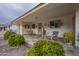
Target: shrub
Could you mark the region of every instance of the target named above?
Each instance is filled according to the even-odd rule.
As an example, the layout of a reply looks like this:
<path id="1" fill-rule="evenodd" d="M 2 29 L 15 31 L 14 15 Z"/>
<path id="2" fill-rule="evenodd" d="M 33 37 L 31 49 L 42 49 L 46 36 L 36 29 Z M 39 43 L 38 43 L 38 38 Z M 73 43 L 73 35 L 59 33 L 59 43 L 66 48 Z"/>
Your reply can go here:
<path id="1" fill-rule="evenodd" d="M 14 34 L 10 36 L 8 42 L 9 46 L 13 47 L 20 46 L 23 44 L 24 44 L 24 37 L 22 35 L 18 34 Z"/>
<path id="2" fill-rule="evenodd" d="M 71 42 L 74 38 L 74 36 L 72 32 L 65 32 L 63 36 L 64 36 L 64 38 L 68 41 L 66 42 Z"/>
<path id="3" fill-rule="evenodd" d="M 21 35 L 14 32 L 8 31 L 7 30 L 4 34 L 4 39 L 8 41 L 9 46 L 13 47 L 17 46 L 21 46 L 24 42 L 24 37 Z"/>
<path id="4" fill-rule="evenodd" d="M 58 43 L 54 41 L 50 40 L 38 40 L 38 41 L 34 43 L 32 47 L 27 51 L 27 55 L 30 56 L 64 56 L 65 54 L 64 50 L 62 46 L 63 45 L 61 45 Z"/>
<path id="5" fill-rule="evenodd" d="M 15 47 L 16 45 L 15 38 L 16 34 L 13 34 L 9 36 L 8 42 L 9 46 Z"/>
<path id="6" fill-rule="evenodd" d="M 4 39 L 7 40 L 9 39 L 10 35 L 11 35 L 15 32 L 7 31 L 4 33 Z"/>
<path id="7" fill-rule="evenodd" d="M 24 37 L 22 35 L 18 34 L 15 36 L 16 45 L 18 46 L 22 46 L 20 45 L 24 44 Z"/>

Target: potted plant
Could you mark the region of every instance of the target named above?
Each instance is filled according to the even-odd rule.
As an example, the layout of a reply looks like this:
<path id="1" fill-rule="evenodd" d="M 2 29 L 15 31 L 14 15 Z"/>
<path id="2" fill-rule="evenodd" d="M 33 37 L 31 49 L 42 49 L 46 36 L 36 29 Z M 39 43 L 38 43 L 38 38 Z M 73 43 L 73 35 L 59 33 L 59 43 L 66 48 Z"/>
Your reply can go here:
<path id="1" fill-rule="evenodd" d="M 67 43 L 72 43 L 72 42 L 74 38 L 74 36 L 72 32 L 65 32 L 64 35 L 63 35 L 66 40 Z"/>

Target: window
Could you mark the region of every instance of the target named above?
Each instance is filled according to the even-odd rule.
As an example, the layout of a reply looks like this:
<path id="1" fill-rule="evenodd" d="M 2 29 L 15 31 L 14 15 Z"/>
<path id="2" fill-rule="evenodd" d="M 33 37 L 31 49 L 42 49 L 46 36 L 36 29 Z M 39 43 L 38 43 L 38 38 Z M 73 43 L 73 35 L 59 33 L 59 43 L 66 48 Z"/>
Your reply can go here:
<path id="1" fill-rule="evenodd" d="M 34 29 L 35 28 L 35 24 L 32 24 L 32 28 Z"/>
<path id="2" fill-rule="evenodd" d="M 38 23 L 38 28 L 41 29 L 42 27 L 42 23 Z"/>
<path id="3" fill-rule="evenodd" d="M 53 28 L 51 27 L 57 28 L 61 26 L 62 24 L 61 20 L 53 20 L 55 21 L 50 21 L 50 28 Z"/>
<path id="4" fill-rule="evenodd" d="M 54 21 L 50 21 L 50 27 L 51 29 L 54 25 Z"/>
<path id="5" fill-rule="evenodd" d="M 26 28 L 30 28 L 30 25 L 26 24 L 28 25 L 23 26 Z"/>

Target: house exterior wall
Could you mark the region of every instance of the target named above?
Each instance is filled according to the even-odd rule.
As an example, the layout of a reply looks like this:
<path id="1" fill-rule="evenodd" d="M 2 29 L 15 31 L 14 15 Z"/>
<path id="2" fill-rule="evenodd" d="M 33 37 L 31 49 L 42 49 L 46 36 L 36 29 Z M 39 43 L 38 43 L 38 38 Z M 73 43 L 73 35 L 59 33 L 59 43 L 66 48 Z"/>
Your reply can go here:
<path id="1" fill-rule="evenodd" d="M 58 17 L 50 19 L 43 21 L 44 20 L 37 22 L 35 22 L 36 24 L 40 22 L 43 24 L 45 23 L 49 23 L 49 21 L 54 20 L 61 19 L 61 20 L 63 24 L 60 28 L 51 28 L 48 26 L 46 26 L 44 27 L 46 31 L 46 35 L 49 36 L 51 36 L 53 31 L 58 31 L 59 33 L 59 35 L 57 36 L 62 37 L 65 31 L 66 32 L 73 32 L 73 22 L 72 18 L 73 20 L 73 15 L 65 15 L 67 16 L 63 16 L 56 18 Z M 38 29 L 36 28 L 34 29 L 32 29 L 35 34 L 38 34 Z"/>
<path id="2" fill-rule="evenodd" d="M 74 32 L 73 25 L 74 27 L 73 20 L 73 15 L 71 14 L 63 16 L 62 16 L 50 19 L 46 20 L 41 20 L 43 21 L 38 20 L 40 21 L 35 21 L 34 24 L 36 24 L 36 25 L 41 22 L 44 26 L 44 23 L 48 23 L 47 24 L 49 23 L 49 21 L 54 20 L 61 19 L 62 24 L 63 23 L 61 27 L 59 28 L 51 28 L 47 25 L 47 26 L 44 27 L 46 31 L 46 35 L 49 36 L 51 36 L 53 31 L 58 31 L 59 33 L 58 37 L 59 35 L 59 37 L 63 37 L 63 34 L 66 32 Z M 17 32 L 21 34 L 30 34 L 28 32 L 30 29 L 28 29 L 24 27 L 24 23 L 20 23 L 22 24 L 18 25 L 18 31 Z M 38 33 L 38 28 L 37 27 L 34 29 L 31 28 L 31 29 L 32 30 L 34 34 L 38 34 L 39 32 Z M 41 30 L 40 32 L 42 32 Z"/>
<path id="3" fill-rule="evenodd" d="M 66 32 L 73 32 L 73 28 L 72 30 L 73 27 L 72 22 L 72 18 L 73 16 L 72 15 L 68 15 L 68 16 L 59 17 L 58 19 L 61 19 L 62 25 L 60 28 L 46 28 L 47 32 L 47 35 L 52 35 L 53 30 L 54 31 L 58 31 L 59 33 L 59 35 L 57 36 L 62 37 L 65 31 Z"/>
<path id="4" fill-rule="evenodd" d="M 65 31 L 66 32 L 73 32 L 74 31 L 73 26 L 74 25 L 73 22 L 73 15 L 64 15 L 66 16 L 62 16 L 57 18 L 58 17 L 47 20 L 43 21 L 43 20 L 38 22 L 39 21 L 35 21 L 34 24 L 36 24 L 36 25 L 40 22 L 44 25 L 44 23 L 48 23 L 47 24 L 49 23 L 49 21 L 54 20 L 61 19 L 61 20 L 63 24 L 60 28 L 51 28 L 47 25 L 47 26 L 44 27 L 46 31 L 46 35 L 49 36 L 51 36 L 53 31 L 58 31 L 59 33 L 59 35 L 57 36 L 62 37 Z M 25 25 L 21 24 L 17 27 L 21 30 L 17 30 L 21 33 L 19 34 L 28 34 L 28 32 L 30 29 L 24 28 L 24 26 Z M 38 28 L 34 28 L 36 29 L 31 29 L 32 30 L 34 34 L 38 34 Z M 42 32 L 41 30 L 40 32 Z"/>
<path id="5" fill-rule="evenodd" d="M 21 25 L 20 23 L 17 27 L 17 32 L 23 35 L 28 34 L 28 31 L 31 29 L 27 29 L 23 26 L 25 25 L 21 23 Z"/>

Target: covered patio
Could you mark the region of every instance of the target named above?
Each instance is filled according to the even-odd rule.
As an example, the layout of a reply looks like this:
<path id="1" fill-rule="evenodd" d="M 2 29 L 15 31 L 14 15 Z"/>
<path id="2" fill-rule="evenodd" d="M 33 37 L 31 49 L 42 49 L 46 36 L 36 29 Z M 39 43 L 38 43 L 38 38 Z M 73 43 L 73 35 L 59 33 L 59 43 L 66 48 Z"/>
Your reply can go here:
<path id="1" fill-rule="evenodd" d="M 55 31 L 59 32 L 58 33 L 57 37 L 63 37 L 63 34 L 66 32 L 73 32 L 74 34 L 74 41 L 73 41 L 76 46 L 78 47 L 79 45 L 79 43 L 77 39 L 79 38 L 77 38 L 78 34 L 78 21 L 79 23 L 78 19 L 78 15 L 79 17 L 78 12 L 78 8 L 79 4 L 58 4 L 54 3 L 56 4 L 41 4 L 36 7 L 30 11 L 20 17 L 13 21 L 13 25 L 14 23 L 17 27 L 17 33 L 19 33 L 23 35 L 30 35 L 28 34 L 32 35 L 30 34 L 38 36 L 44 36 L 44 34 L 47 36 L 52 36 L 52 33 Z M 45 29 L 45 33 L 44 31 Z"/>

